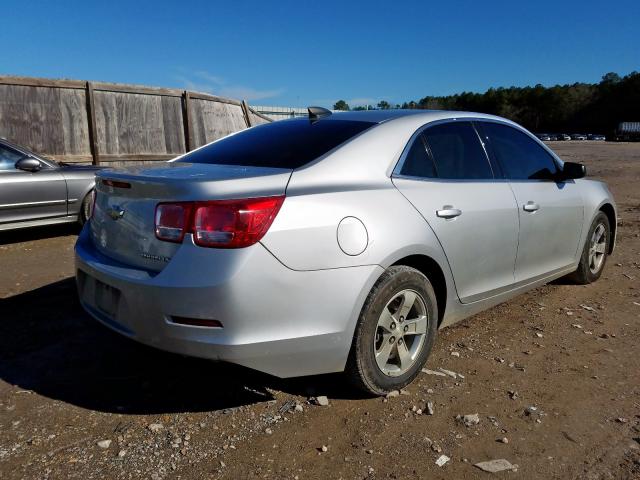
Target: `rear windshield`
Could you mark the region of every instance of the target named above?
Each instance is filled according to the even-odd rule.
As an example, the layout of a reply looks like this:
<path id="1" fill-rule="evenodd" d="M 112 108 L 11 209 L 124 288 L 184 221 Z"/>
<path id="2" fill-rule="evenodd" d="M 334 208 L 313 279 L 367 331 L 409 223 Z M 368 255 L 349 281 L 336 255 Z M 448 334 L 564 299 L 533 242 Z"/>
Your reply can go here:
<path id="1" fill-rule="evenodd" d="M 301 119 L 284 120 L 258 126 L 225 138 L 186 155 L 178 162 L 250 166 L 295 169 L 316 159 L 375 124 L 371 122 L 340 120 L 321 121 L 312 122 L 305 118 Z"/>

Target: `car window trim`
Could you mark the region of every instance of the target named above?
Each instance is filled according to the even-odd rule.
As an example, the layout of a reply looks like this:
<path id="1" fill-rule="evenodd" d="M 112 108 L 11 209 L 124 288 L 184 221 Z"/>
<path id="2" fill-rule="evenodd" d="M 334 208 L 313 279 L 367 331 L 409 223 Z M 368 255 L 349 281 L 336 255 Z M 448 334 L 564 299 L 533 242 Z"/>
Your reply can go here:
<path id="1" fill-rule="evenodd" d="M 414 132 L 405 146 L 399 159 L 392 171 L 391 177 L 395 178 L 416 179 L 430 181 L 455 182 L 491 182 L 502 179 L 497 177 L 488 153 L 483 144 L 484 143 L 480 137 L 473 123 L 481 118 L 471 117 L 454 118 L 443 119 L 430 122 L 421 126 Z M 448 179 L 437 177 L 425 177 L 403 174 L 401 172 L 407 157 L 415 140 L 420 137 L 434 166 L 437 174 L 437 165 L 434 159 L 430 148 L 426 139 L 422 136 L 423 132 L 429 128 L 444 124 L 453 123 L 459 123 L 462 122 L 470 123 L 475 133 L 484 153 L 486 161 L 490 168 L 493 178 L 477 179 L 468 178 Z"/>
<path id="2" fill-rule="evenodd" d="M 542 148 L 548 154 L 555 166 L 558 172 L 562 170 L 563 163 L 561 159 L 537 137 L 521 127 L 506 122 L 496 121 L 492 119 L 480 119 L 476 122 L 479 124 L 480 129 L 482 129 L 482 123 L 495 123 L 509 127 L 526 135 Z M 500 167 L 503 177 L 511 183 L 550 182 L 557 183 L 557 180 L 553 178 L 545 179 L 513 179 L 509 178 L 505 167 L 500 161 L 495 153 L 490 137 L 486 135 L 488 147 L 487 152 Z"/>
<path id="3" fill-rule="evenodd" d="M 489 160 L 489 162 L 493 170 L 494 178 L 499 179 L 507 179 L 506 174 L 503 167 L 497 160 L 491 146 L 488 138 L 486 134 L 482 128 L 481 122 L 475 121 L 474 120 L 473 125 L 476 132 L 480 141 L 486 156 Z"/>

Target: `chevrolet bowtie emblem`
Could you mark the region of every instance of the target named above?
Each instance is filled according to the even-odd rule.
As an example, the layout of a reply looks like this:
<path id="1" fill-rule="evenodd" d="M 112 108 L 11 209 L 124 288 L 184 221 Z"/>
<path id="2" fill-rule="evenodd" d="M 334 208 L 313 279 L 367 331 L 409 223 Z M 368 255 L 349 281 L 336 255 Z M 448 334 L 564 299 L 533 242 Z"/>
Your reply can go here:
<path id="1" fill-rule="evenodd" d="M 110 218 L 114 220 L 118 220 L 122 218 L 126 211 L 117 205 L 114 205 L 107 209 L 107 213 L 110 217 Z"/>

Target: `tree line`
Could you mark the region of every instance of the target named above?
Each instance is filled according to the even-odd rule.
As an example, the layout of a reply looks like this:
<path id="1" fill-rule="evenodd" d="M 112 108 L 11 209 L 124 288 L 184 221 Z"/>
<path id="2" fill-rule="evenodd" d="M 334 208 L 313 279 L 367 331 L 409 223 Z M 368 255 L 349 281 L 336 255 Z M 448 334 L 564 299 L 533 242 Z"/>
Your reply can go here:
<path id="1" fill-rule="evenodd" d="M 640 121 L 640 73 L 635 71 L 623 77 L 613 72 L 605 74 L 599 83 L 578 83 L 545 87 L 539 84 L 532 87 L 491 88 L 483 93 L 463 92 L 458 94 L 445 96 L 427 96 L 417 101 L 411 101 L 393 105 L 383 99 L 375 106 L 356 106 L 353 110 L 388 109 L 398 108 L 409 109 L 425 109 L 471 111 L 492 114 L 510 119 L 535 132 L 574 132 L 597 133 L 612 135 L 621 121 Z M 334 110 L 351 110 L 349 106 L 343 99 L 334 104 Z"/>

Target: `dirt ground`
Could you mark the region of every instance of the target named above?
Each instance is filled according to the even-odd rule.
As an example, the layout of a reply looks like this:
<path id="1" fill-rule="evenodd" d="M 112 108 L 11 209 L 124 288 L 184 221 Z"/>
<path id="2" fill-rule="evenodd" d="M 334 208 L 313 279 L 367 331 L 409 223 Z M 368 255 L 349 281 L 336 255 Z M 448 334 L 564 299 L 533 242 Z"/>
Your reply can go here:
<path id="1" fill-rule="evenodd" d="M 640 478 L 640 149 L 640 145 L 587 142 L 558 142 L 550 145 L 565 159 L 586 162 L 591 177 L 606 179 L 617 200 L 620 218 L 617 248 L 598 283 L 581 287 L 561 281 L 538 289 L 440 332 L 427 368 L 443 368 L 462 374 L 456 378 L 423 374 L 399 396 L 387 399 L 359 397 L 336 375 L 280 380 L 241 368 L 156 351 L 124 339 L 91 320 L 77 304 L 73 280 L 73 246 L 76 228 L 47 228 L 0 235 L 0 479 L 37 478 L 65 479 L 124 478 L 235 479 L 239 478 L 304 479 L 424 478 L 621 479 Z M 493 474 L 480 471 L 474 463 L 503 458 L 517 466 L 517 470 Z M 478 414 L 479 424 L 467 426 L 456 420 L 457 415 Z M 310 397 L 327 395 L 329 406 L 316 406 Z M 441 467 L 435 464 L 441 454 L 451 459 Z M 426 415 L 428 401 L 433 403 L 433 415 Z"/>

